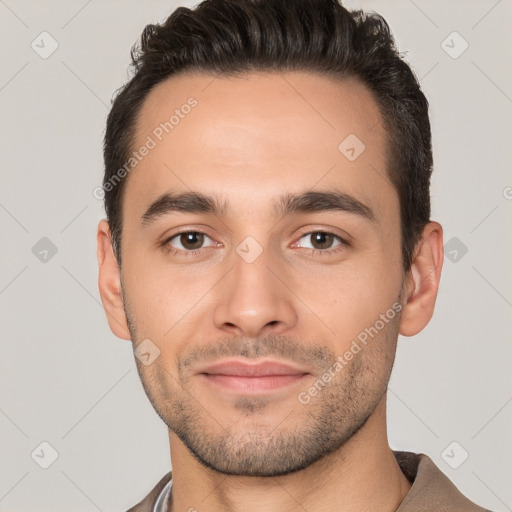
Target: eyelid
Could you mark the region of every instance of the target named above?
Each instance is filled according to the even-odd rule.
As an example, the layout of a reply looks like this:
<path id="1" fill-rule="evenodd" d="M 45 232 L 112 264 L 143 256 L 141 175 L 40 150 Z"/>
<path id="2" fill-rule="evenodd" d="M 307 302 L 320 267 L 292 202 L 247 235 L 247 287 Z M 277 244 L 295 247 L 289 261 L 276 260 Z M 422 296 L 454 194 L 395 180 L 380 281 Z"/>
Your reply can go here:
<path id="1" fill-rule="evenodd" d="M 212 239 L 215 239 L 210 233 L 211 230 L 205 226 L 201 225 L 188 224 L 186 225 L 178 226 L 167 230 L 161 235 L 159 244 L 164 243 L 170 239 L 180 234 L 193 232 L 196 233 L 200 233 L 205 235 Z"/>
<path id="2" fill-rule="evenodd" d="M 316 226 L 306 228 L 297 235 L 295 238 L 296 242 L 306 235 L 320 232 L 321 233 L 329 234 L 335 236 L 347 245 L 351 245 L 353 241 L 353 237 L 346 232 L 345 231 L 330 227 Z"/>
<path id="3" fill-rule="evenodd" d="M 345 249 L 351 246 L 350 242 L 340 235 L 331 231 L 324 229 L 314 229 L 302 233 L 290 247 L 295 248 L 299 248 L 306 249 L 311 254 L 317 255 L 318 254 L 328 255 L 332 255 L 336 253 L 341 250 Z M 309 247 L 304 247 L 298 246 L 299 242 L 303 237 L 314 234 L 315 233 L 319 233 L 331 235 L 339 240 L 339 244 L 335 245 L 332 247 L 325 249 L 317 249 Z"/>
<path id="4" fill-rule="evenodd" d="M 159 245 L 163 246 L 170 249 L 184 253 L 192 254 L 207 248 L 212 247 L 216 247 L 224 245 L 217 241 L 209 234 L 205 230 L 197 228 L 186 227 L 180 230 L 169 235 L 164 236 L 162 241 Z M 201 234 L 210 239 L 214 243 L 208 246 L 197 249 L 190 250 L 180 249 L 169 245 L 172 240 L 178 237 L 183 234 L 187 234 L 190 233 L 194 233 Z"/>

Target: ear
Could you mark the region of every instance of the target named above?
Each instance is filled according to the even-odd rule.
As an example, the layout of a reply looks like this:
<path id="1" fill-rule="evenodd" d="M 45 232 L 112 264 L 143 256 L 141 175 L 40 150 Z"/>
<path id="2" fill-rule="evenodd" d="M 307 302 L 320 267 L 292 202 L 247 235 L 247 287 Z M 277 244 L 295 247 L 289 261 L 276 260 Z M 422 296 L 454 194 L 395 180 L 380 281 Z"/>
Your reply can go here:
<path id="1" fill-rule="evenodd" d="M 120 270 L 112 246 L 110 228 L 106 219 L 102 219 L 98 225 L 97 238 L 97 256 L 99 268 L 99 275 L 98 282 L 101 299 L 105 310 L 110 328 L 114 335 L 122 339 L 131 340 L 130 334 L 126 317 L 123 306 L 123 301 L 121 291 L 121 285 Z"/>
<path id="2" fill-rule="evenodd" d="M 404 336 L 412 336 L 422 331 L 431 319 L 433 313 L 438 290 L 444 257 L 443 242 L 443 233 L 442 226 L 436 222 L 430 222 L 425 226 L 420 240 L 417 245 L 411 268 L 406 279 L 405 290 L 405 302 L 402 312 L 399 332 Z"/>

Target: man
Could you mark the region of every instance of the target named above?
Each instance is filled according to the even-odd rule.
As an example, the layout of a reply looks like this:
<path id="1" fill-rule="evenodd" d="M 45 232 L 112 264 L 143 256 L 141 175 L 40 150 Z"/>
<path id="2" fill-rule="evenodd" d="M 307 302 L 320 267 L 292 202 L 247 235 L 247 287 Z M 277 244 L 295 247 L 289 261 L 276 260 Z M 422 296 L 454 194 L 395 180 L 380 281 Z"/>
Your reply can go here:
<path id="1" fill-rule="evenodd" d="M 434 309 L 443 260 L 442 226 L 430 219 L 429 185 L 432 166 L 431 138 L 427 102 L 410 68 L 400 59 L 385 21 L 380 16 L 347 11 L 334 0 L 209 0 L 192 10 L 179 8 L 161 25 L 148 25 L 132 55 L 135 74 L 115 98 L 108 120 L 104 146 L 106 218 L 98 225 L 99 288 L 110 326 L 116 336 L 132 341 L 141 382 L 155 410 L 168 427 L 172 469 L 132 511 L 399 511 L 484 511 L 464 497 L 426 455 L 391 451 L 386 433 L 386 392 L 395 356 L 398 334 L 414 336 L 428 324 Z"/>

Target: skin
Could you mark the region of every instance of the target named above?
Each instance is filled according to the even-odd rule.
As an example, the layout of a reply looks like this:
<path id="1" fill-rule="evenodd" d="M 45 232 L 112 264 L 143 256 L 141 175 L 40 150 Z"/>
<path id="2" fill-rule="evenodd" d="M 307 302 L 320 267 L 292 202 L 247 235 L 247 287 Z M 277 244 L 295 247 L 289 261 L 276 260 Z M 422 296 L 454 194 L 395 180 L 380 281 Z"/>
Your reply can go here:
<path id="1" fill-rule="evenodd" d="M 333 80 L 307 72 L 253 73 L 237 78 L 185 72 L 155 86 L 147 97 L 138 120 L 134 148 L 140 148 L 154 129 L 193 95 L 199 104 L 131 171 L 124 192 L 121 270 L 113 254 L 108 223 L 101 219 L 97 232 L 100 293 L 112 333 L 137 345 L 148 337 L 161 353 L 148 367 L 136 359 L 142 383 L 154 408 L 168 426 L 173 475 L 172 510 L 245 511 L 341 511 L 395 511 L 411 487 L 389 448 L 386 427 L 386 391 L 395 355 L 398 335 L 413 336 L 425 328 L 433 313 L 443 261 L 442 226 L 432 221 L 424 228 L 410 273 L 404 273 L 401 261 L 400 215 L 398 193 L 389 181 L 384 158 L 386 143 L 381 114 L 370 92 L 356 79 Z M 230 356 L 288 361 L 309 372 L 301 381 L 262 396 L 243 396 L 218 390 L 196 374 L 201 365 Z M 375 222 L 346 211 L 301 212 L 275 218 L 271 202 L 283 194 L 335 189 L 348 193 L 372 209 Z M 164 192 L 189 192 L 216 193 L 228 204 L 224 216 L 201 213 L 169 213 L 143 228 L 142 213 Z M 306 405 L 298 400 L 300 392 L 307 392 L 362 331 L 371 326 L 398 301 L 402 308 Z M 179 236 L 166 243 L 179 253 L 165 252 L 164 242 L 180 230 L 199 231 L 207 234 L 197 254 L 190 255 L 191 244 Z M 349 161 L 337 148 L 350 133 L 365 143 L 365 151 L 354 161 Z M 250 235 L 263 252 L 250 264 L 235 249 Z M 310 233 L 314 230 L 335 234 L 321 247 Z M 337 236 L 350 242 L 342 246 Z"/>

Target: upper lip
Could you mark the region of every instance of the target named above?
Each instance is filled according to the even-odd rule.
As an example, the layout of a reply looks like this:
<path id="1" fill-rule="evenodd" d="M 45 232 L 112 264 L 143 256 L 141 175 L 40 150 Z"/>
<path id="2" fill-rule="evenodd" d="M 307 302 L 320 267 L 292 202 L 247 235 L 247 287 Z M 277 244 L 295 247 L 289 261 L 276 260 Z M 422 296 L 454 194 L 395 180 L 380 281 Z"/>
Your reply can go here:
<path id="1" fill-rule="evenodd" d="M 300 375 L 309 373 L 308 371 L 297 367 L 290 363 L 268 360 L 256 362 L 249 362 L 238 359 L 229 359 L 220 361 L 204 367 L 198 372 L 199 374 L 222 375 L 242 376 L 253 377 L 284 375 Z"/>

